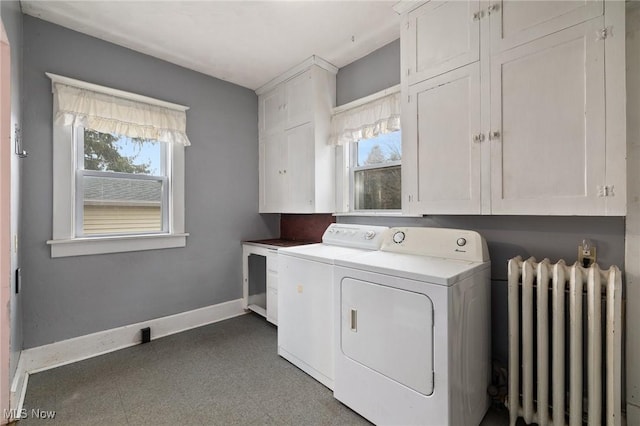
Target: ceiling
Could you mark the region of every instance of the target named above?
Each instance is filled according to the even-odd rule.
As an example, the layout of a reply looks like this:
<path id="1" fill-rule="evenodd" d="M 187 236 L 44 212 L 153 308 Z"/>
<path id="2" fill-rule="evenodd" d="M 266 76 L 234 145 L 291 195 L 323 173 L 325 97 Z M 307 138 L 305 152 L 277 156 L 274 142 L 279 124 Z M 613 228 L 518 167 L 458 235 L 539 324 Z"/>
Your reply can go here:
<path id="1" fill-rule="evenodd" d="M 400 18 L 391 8 L 396 1 L 157 1 L 61 1 L 21 0 L 23 13 L 105 40 L 254 90 L 314 54 L 339 67 L 346 65 L 399 37 Z"/>

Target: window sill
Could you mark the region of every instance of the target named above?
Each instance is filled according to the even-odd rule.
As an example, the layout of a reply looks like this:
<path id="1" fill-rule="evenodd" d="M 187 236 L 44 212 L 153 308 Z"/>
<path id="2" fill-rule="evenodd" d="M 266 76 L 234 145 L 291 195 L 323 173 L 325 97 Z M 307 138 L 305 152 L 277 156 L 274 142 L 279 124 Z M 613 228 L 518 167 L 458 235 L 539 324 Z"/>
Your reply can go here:
<path id="1" fill-rule="evenodd" d="M 185 247 L 188 233 L 181 233 L 179 234 L 162 234 L 119 236 L 68 239 L 60 240 L 50 240 L 46 243 L 51 246 L 51 258 L 100 254 L 125 252 L 172 248 Z"/>
<path id="2" fill-rule="evenodd" d="M 400 211 L 357 211 L 353 212 L 337 212 L 332 215 L 336 217 L 347 216 L 373 217 L 422 217 L 422 215 L 415 215 L 404 214 Z"/>

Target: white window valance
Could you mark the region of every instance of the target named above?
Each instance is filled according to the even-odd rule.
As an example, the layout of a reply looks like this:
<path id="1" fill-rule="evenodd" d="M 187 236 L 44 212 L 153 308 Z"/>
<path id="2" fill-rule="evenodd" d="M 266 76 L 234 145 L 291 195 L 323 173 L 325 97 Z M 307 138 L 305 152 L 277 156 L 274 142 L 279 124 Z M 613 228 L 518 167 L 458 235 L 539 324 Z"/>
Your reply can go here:
<path id="1" fill-rule="evenodd" d="M 329 145 L 341 145 L 375 137 L 381 134 L 388 133 L 400 130 L 400 93 L 396 92 L 376 99 L 361 105 L 338 112 L 333 115 L 331 119 L 331 131 L 329 141 Z"/>
<path id="2" fill-rule="evenodd" d="M 66 125 L 82 126 L 100 132 L 118 134 L 133 138 L 138 138 L 178 144 L 188 146 L 190 142 L 186 134 L 186 107 L 181 106 L 133 94 L 78 81 L 78 85 L 68 83 L 74 80 L 49 74 L 53 82 L 53 91 L 57 107 L 54 115 L 57 122 Z"/>

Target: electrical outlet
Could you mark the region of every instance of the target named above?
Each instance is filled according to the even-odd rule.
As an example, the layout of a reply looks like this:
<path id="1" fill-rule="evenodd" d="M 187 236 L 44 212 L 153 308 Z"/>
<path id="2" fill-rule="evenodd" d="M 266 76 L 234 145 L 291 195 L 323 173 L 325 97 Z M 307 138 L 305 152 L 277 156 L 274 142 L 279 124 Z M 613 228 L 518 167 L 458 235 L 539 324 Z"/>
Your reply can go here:
<path id="1" fill-rule="evenodd" d="M 584 267 L 588 267 L 595 263 L 597 259 L 596 250 L 596 246 L 592 244 L 589 240 L 583 240 L 582 245 L 578 245 L 578 261 L 580 265 Z"/>
<path id="2" fill-rule="evenodd" d="M 149 343 L 151 340 L 151 332 L 150 327 L 146 327 L 141 329 L 141 343 Z"/>
<path id="3" fill-rule="evenodd" d="M 22 279 L 21 268 L 17 268 L 15 272 L 15 294 L 19 294 L 21 286 Z"/>

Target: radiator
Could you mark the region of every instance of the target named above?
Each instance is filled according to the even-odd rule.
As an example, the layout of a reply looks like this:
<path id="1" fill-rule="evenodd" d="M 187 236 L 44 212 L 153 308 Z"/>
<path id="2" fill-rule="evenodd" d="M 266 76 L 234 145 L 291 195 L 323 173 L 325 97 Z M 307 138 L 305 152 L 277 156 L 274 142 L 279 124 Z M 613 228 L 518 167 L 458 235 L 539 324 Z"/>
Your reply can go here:
<path id="1" fill-rule="evenodd" d="M 568 266 L 562 260 L 552 265 L 547 258 L 538 263 L 533 257 L 523 261 L 521 257 L 515 257 L 508 262 L 509 347 L 509 373 L 508 406 L 511 426 L 515 425 L 518 418 L 522 417 L 527 424 L 536 423 L 540 425 L 583 425 L 583 417 L 589 425 L 622 425 L 622 284 L 620 270 L 615 266 L 603 271 L 596 264 L 586 269 L 576 264 Z M 587 314 L 583 325 L 583 309 Z M 584 292 L 587 306 L 583 306 Z M 583 373 L 587 383 L 583 384 Z"/>

